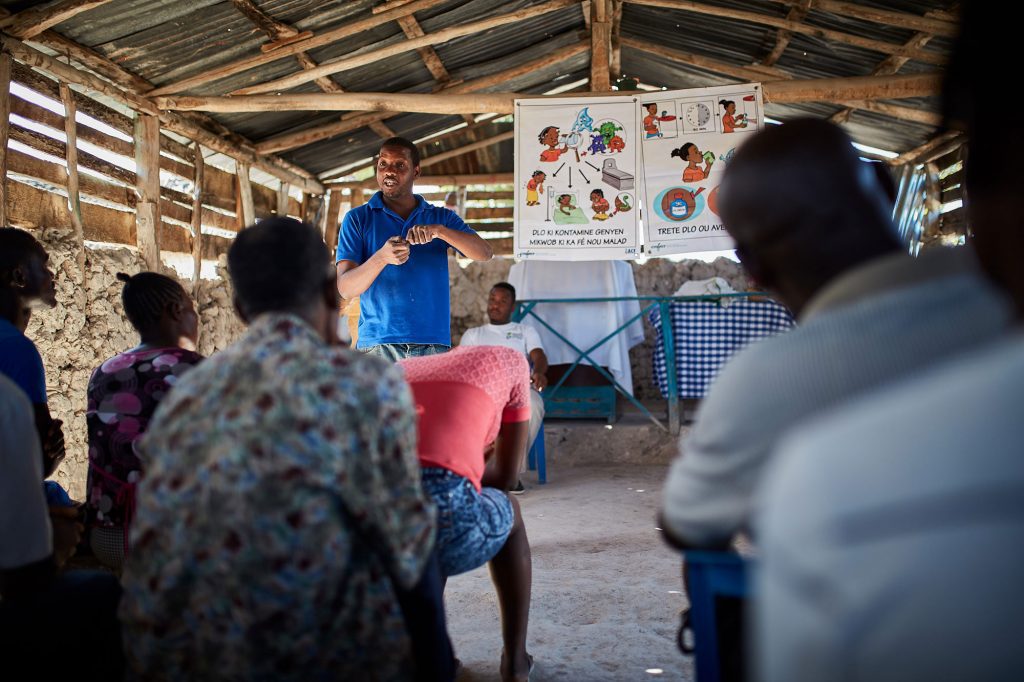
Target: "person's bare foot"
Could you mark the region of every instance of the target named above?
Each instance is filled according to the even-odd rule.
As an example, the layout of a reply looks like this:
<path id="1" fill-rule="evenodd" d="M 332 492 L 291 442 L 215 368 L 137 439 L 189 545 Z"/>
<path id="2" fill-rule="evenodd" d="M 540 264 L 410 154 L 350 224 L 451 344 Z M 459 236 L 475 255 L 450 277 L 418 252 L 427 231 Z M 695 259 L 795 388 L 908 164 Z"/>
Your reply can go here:
<path id="1" fill-rule="evenodd" d="M 516 656 L 514 661 L 507 661 L 504 649 L 501 656 L 501 661 L 499 670 L 503 682 L 528 682 L 533 667 L 534 661 L 533 657 L 525 652 L 520 656 Z"/>

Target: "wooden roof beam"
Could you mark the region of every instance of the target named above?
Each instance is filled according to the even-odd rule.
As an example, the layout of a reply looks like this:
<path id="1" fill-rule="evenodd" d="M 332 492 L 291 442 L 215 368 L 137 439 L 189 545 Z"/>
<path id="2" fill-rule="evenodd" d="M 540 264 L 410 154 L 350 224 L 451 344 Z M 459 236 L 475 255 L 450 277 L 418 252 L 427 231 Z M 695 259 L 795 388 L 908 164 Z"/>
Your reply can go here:
<path id="1" fill-rule="evenodd" d="M 400 17 L 438 5 L 445 0 L 416 0 L 374 15 L 369 18 L 353 22 L 269 52 L 244 58 L 155 89 L 152 94 L 163 95 L 180 92 L 243 72 L 293 55 L 337 42 L 395 20 Z"/>
<path id="2" fill-rule="evenodd" d="M 314 70 L 293 74 L 285 77 L 233 91 L 231 95 L 252 95 L 283 91 L 311 81 L 320 76 L 331 75 L 381 61 L 389 57 L 411 51 L 423 47 L 446 42 L 462 36 L 471 35 L 509 24 L 515 23 L 576 4 L 578 0 L 549 0 L 543 4 L 535 5 L 516 11 L 440 30 L 434 33 L 357 55 L 333 60 L 321 65 Z"/>
<path id="3" fill-rule="evenodd" d="M 269 138 L 258 143 L 256 148 L 263 153 L 268 153 L 297 148 L 356 130 L 374 122 L 397 115 L 392 113 L 366 113 L 360 112 L 343 115 L 340 120 L 312 128 L 291 133 L 287 133 Z M 510 80 L 558 64 L 589 50 L 589 41 L 582 41 L 541 57 L 524 62 L 517 66 L 501 72 L 451 86 L 442 91 L 442 94 L 475 92 L 489 88 Z"/>
<path id="4" fill-rule="evenodd" d="M 888 42 L 865 38 L 842 32 L 813 26 L 760 13 L 717 6 L 689 0 L 624 0 L 633 4 L 651 6 L 731 19 L 788 30 L 793 32 L 892 55 L 906 56 L 910 59 L 933 65 L 944 65 L 946 58 L 940 54 L 919 49 L 910 49 Z"/>
<path id="5" fill-rule="evenodd" d="M 784 29 L 777 29 L 776 42 L 773 48 L 767 57 L 759 62 L 763 65 L 768 66 L 773 66 L 778 60 L 788 46 L 793 34 L 791 31 Z M 791 7 L 787 14 L 786 21 L 802 22 L 808 12 L 808 7 L 811 0 L 803 0 L 801 5 Z"/>
<path id="6" fill-rule="evenodd" d="M 413 112 L 434 114 L 489 113 L 512 114 L 514 99 L 543 98 L 547 96 L 507 92 L 502 93 L 450 94 L 365 93 L 262 95 L 227 97 L 157 97 L 157 105 L 163 110 L 206 111 L 228 113 L 274 111 L 352 111 L 356 110 L 373 111 Z M 937 95 L 941 85 L 941 73 L 895 76 L 812 79 L 799 81 L 789 80 L 762 83 L 766 103 L 835 102 L 854 100 L 894 99 Z M 611 92 L 592 93 L 607 96 Z"/>
<path id="7" fill-rule="evenodd" d="M 245 162 L 259 166 L 262 170 L 302 188 L 307 192 L 322 193 L 324 188 L 311 174 L 283 160 L 258 153 L 250 142 L 220 126 L 221 130 L 213 133 L 204 126 L 208 124 L 216 129 L 219 125 L 206 117 L 196 120 L 192 117 L 159 110 L 150 99 L 140 94 L 125 90 L 94 75 L 59 61 L 11 37 L 0 35 L 0 45 L 17 60 L 27 65 L 39 68 L 66 82 L 80 86 L 111 98 L 140 113 L 159 116 L 164 127 L 199 142 L 209 148 Z M 231 142 L 232 137 L 241 144 Z"/>
<path id="8" fill-rule="evenodd" d="M 957 37 L 959 30 L 957 22 L 949 19 L 949 14 L 945 12 L 929 12 L 922 16 L 910 13 L 875 8 L 837 0 L 811 0 L 811 9 L 846 17 L 859 19 L 882 25 L 914 30 L 944 37 Z M 793 0 L 771 0 L 788 5 L 797 5 L 802 4 Z"/>
<path id="9" fill-rule="evenodd" d="M 60 0 L 62 1 L 49 3 L 41 7 L 36 7 L 28 9 L 0 20 L 0 29 L 12 36 L 19 39 L 29 39 L 45 31 L 53 26 L 91 9 L 108 3 L 111 0 Z"/>
<path id="10" fill-rule="evenodd" d="M 946 153 L 963 143 L 965 136 L 959 131 L 947 131 L 938 135 L 927 142 L 888 161 L 893 167 L 914 162 L 925 162 L 937 156 L 935 152 L 941 149 L 942 153 Z"/>
<path id="11" fill-rule="evenodd" d="M 907 57 L 893 56 L 888 57 L 879 64 L 872 70 L 872 75 L 884 75 L 897 73 L 908 60 Z M 918 32 L 905 43 L 905 47 L 922 47 L 933 38 L 933 34 L 924 32 Z M 845 108 L 828 118 L 830 121 L 837 124 L 841 124 L 848 121 L 853 111 L 853 108 Z M 926 17 L 932 13 L 926 13 Z"/>

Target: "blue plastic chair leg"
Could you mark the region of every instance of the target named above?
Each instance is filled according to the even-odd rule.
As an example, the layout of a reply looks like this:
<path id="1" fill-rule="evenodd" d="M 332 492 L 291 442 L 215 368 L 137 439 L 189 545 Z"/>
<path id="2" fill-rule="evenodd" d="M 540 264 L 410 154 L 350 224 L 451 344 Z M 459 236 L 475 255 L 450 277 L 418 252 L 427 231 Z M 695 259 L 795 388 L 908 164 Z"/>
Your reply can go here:
<path id="1" fill-rule="evenodd" d="M 528 453 L 528 467 L 530 471 L 538 470 L 538 481 L 541 485 L 546 483 L 545 439 L 544 434 L 544 427 L 542 423 L 535 439 Z"/>

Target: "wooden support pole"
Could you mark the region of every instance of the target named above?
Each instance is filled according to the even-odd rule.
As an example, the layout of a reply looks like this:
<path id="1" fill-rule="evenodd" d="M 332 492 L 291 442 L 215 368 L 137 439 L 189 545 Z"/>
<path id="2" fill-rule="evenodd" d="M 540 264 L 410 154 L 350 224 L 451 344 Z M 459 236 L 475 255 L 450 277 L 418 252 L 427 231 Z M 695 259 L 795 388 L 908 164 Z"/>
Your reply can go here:
<path id="1" fill-rule="evenodd" d="M 329 190 L 324 235 L 325 243 L 330 251 L 333 259 L 336 252 L 338 236 L 340 225 L 339 221 L 340 217 L 341 205 L 343 201 L 343 190 L 339 188 Z"/>
<path id="2" fill-rule="evenodd" d="M 590 87 L 591 91 L 610 91 L 610 59 L 611 23 L 606 0 L 591 0 L 591 64 Z"/>
<path id="3" fill-rule="evenodd" d="M 250 165 L 239 161 L 236 165 L 237 187 L 237 195 L 238 207 L 237 216 L 239 220 L 239 230 L 243 229 L 254 224 L 256 218 L 250 176 Z"/>
<path id="4" fill-rule="evenodd" d="M 446 42 L 464 36 L 478 34 L 491 29 L 533 18 L 577 3 L 577 0 L 549 0 L 547 2 L 516 11 L 444 29 L 428 35 L 350 57 L 344 57 L 319 66 L 315 69 L 294 74 L 267 82 L 233 91 L 231 95 L 250 95 L 277 92 L 293 88 L 311 81 L 320 76 L 327 76 L 378 62 L 389 57 L 425 47 Z"/>
<path id="5" fill-rule="evenodd" d="M 288 213 L 289 203 L 289 194 L 290 186 L 286 183 L 282 182 L 277 193 L 277 198 L 276 213 L 278 217 L 286 217 Z"/>
<path id="6" fill-rule="evenodd" d="M 610 76 L 612 81 L 617 80 L 620 76 L 622 71 L 621 64 L 621 24 L 623 9 L 623 4 L 622 0 L 609 0 L 611 3 L 611 10 L 612 14 L 611 23 L 610 53 L 609 64 Z"/>
<path id="7" fill-rule="evenodd" d="M 195 148 L 194 175 L 193 180 L 194 185 L 191 220 L 193 269 L 192 284 L 192 293 L 194 297 L 198 297 L 202 264 L 202 245 L 203 241 L 202 228 L 202 206 L 205 163 L 201 145 L 196 141 Z"/>
<path id="8" fill-rule="evenodd" d="M 138 114 L 135 123 L 135 136 L 136 188 L 139 198 L 136 207 L 137 246 L 148 270 L 159 272 L 161 264 L 158 236 L 160 221 L 159 203 L 160 199 L 159 164 L 159 120 L 154 116 Z"/>
<path id="9" fill-rule="evenodd" d="M 7 209 L 7 189 L 8 153 L 10 106 L 10 97 L 9 93 L 10 87 L 12 64 L 11 55 L 3 51 L 0 55 L 0 227 L 8 226 Z"/>
<path id="10" fill-rule="evenodd" d="M 60 81 L 59 86 L 62 102 L 64 106 L 64 126 L 66 138 L 65 152 L 69 217 L 74 230 L 78 256 L 77 260 L 81 277 L 81 284 L 85 285 L 85 261 L 84 233 L 79 185 L 76 108 L 72 92 L 66 83 Z"/>

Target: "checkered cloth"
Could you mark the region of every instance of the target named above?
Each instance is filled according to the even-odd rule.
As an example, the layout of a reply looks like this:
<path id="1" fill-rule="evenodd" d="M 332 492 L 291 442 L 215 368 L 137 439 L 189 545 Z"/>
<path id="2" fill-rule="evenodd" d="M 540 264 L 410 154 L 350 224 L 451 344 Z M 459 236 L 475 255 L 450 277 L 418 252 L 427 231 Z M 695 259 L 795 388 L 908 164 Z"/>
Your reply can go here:
<path id="1" fill-rule="evenodd" d="M 717 301 L 682 301 L 669 305 L 675 343 L 678 395 L 682 398 L 702 398 L 718 370 L 732 354 L 753 340 L 787 330 L 794 325 L 794 320 L 787 308 L 773 301 L 757 301 L 739 298 L 723 309 Z M 668 397 L 668 388 L 660 311 L 655 307 L 648 316 L 658 335 L 653 355 L 654 373 L 662 396 Z"/>

